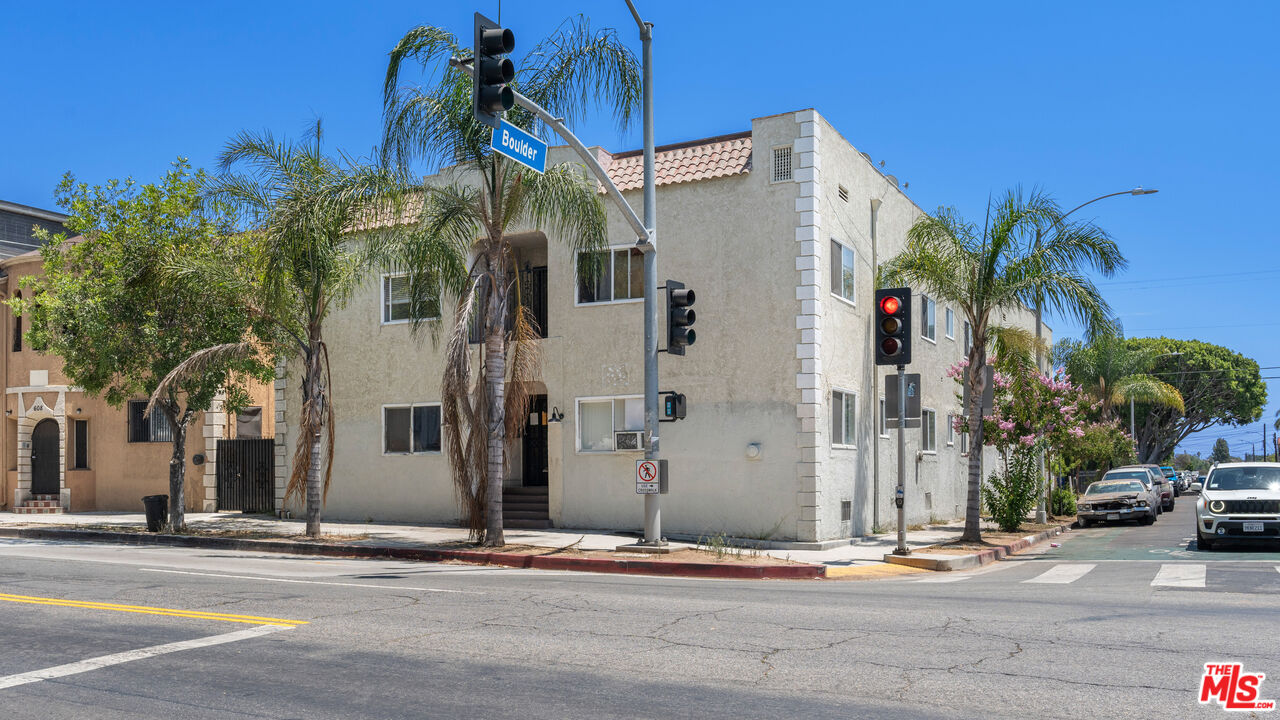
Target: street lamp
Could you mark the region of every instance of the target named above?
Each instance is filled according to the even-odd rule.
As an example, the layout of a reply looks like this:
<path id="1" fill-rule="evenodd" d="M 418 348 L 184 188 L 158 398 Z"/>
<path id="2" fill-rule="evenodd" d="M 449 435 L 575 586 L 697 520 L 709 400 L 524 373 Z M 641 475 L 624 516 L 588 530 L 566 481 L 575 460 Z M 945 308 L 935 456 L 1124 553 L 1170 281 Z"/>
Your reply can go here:
<path id="1" fill-rule="evenodd" d="M 1075 207 L 1058 217 L 1054 223 L 1055 227 L 1059 226 L 1069 215 L 1097 201 L 1121 195 L 1128 195 L 1137 196 L 1155 194 L 1158 189 L 1147 189 L 1139 186 L 1130 190 L 1111 193 L 1099 196 Z M 1036 363 L 1038 371 L 1044 372 L 1041 347 L 1042 343 L 1042 298 L 1037 294 L 1034 311 L 1036 347 Z M 1044 524 L 1047 520 L 1045 494 L 1041 494 L 1037 507 L 1036 518 L 1037 523 Z M 1036 246 L 1037 251 L 1041 248 L 1042 242 L 1043 230 L 1037 223 L 1036 232 Z M 1043 454 L 1039 463 L 1043 464 Z"/>

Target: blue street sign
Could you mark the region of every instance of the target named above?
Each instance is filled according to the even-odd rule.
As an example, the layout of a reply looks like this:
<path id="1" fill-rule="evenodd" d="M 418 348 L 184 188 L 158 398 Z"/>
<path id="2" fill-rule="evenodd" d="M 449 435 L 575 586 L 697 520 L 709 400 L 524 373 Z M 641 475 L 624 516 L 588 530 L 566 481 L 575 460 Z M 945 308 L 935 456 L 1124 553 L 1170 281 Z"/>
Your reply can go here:
<path id="1" fill-rule="evenodd" d="M 505 120 L 501 120 L 499 126 L 493 130 L 491 138 L 491 149 L 539 173 L 545 173 L 547 144 L 534 136 L 512 125 Z"/>

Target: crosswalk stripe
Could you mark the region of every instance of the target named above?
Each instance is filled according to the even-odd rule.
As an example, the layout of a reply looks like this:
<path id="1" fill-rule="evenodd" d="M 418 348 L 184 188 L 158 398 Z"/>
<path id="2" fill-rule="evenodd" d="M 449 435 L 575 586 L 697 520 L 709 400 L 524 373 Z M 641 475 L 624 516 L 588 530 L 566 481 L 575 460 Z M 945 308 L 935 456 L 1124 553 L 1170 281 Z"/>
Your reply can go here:
<path id="1" fill-rule="evenodd" d="M 1066 584 L 1076 581 L 1095 568 L 1096 564 L 1060 564 L 1052 567 L 1040 575 L 1023 581 L 1025 583 Z"/>
<path id="2" fill-rule="evenodd" d="M 1201 588 L 1205 587 L 1207 565 L 1203 564 L 1162 564 L 1157 574 L 1150 584 L 1154 587 L 1170 587 Z"/>

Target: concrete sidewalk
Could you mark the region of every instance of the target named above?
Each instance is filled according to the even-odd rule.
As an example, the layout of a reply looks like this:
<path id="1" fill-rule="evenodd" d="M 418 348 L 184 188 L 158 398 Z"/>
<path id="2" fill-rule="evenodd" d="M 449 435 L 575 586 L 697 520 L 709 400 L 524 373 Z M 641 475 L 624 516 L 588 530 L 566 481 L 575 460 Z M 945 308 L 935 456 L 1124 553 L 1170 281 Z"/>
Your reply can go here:
<path id="1" fill-rule="evenodd" d="M 342 536 L 345 544 L 372 547 L 412 548 L 435 547 L 468 541 L 467 530 L 455 526 L 322 522 L 322 531 L 327 536 Z M 791 550 L 761 549 L 758 553 L 800 562 L 837 567 L 882 564 L 884 555 L 896 548 L 896 534 L 885 534 L 851 539 L 848 544 L 825 550 Z M 634 535 L 593 530 L 554 529 L 546 530 L 506 529 L 504 533 L 507 544 L 547 548 L 563 548 L 573 545 L 578 549 L 612 551 L 618 546 L 636 540 Z M 145 515 L 141 513 L 97 512 L 54 515 L 23 515 L 0 511 L 0 528 L 34 527 L 76 529 L 128 528 L 145 530 Z M 187 513 L 186 521 L 190 529 L 240 533 L 250 532 L 285 538 L 302 537 L 306 526 L 302 520 L 235 513 Z M 908 533 L 908 546 L 914 549 L 958 538 L 963 524 L 956 523 Z M 671 542 L 674 548 L 700 547 L 697 543 Z"/>

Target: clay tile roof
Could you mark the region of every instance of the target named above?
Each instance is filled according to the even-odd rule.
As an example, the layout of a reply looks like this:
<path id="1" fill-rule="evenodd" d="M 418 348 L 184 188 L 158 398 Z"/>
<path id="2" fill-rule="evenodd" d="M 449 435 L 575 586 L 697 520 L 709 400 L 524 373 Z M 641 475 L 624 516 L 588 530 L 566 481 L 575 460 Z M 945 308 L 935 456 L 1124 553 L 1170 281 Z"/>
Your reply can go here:
<path id="1" fill-rule="evenodd" d="M 657 185 L 675 184 L 728 176 L 750 172 L 752 141 L 750 131 L 655 148 L 655 180 Z M 641 188 L 643 184 L 643 152 L 638 150 L 615 154 L 601 159 L 603 167 L 621 191 Z"/>

